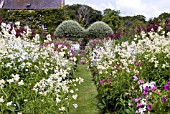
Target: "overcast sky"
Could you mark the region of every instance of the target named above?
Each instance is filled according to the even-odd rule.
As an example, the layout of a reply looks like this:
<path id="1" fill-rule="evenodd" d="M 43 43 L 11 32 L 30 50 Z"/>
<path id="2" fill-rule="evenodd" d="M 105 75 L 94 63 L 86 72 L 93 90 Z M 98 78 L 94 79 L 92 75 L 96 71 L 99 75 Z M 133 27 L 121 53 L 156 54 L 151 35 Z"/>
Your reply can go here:
<path id="1" fill-rule="evenodd" d="M 139 15 L 144 15 L 147 19 L 159 16 L 161 13 L 166 12 L 170 13 L 170 0 L 65 0 L 65 4 L 67 5 L 78 4 L 83 4 L 91 6 L 94 9 L 102 11 L 107 8 L 115 9 L 116 10 L 120 10 L 121 14 L 119 15 L 124 16 L 130 16 Z"/>

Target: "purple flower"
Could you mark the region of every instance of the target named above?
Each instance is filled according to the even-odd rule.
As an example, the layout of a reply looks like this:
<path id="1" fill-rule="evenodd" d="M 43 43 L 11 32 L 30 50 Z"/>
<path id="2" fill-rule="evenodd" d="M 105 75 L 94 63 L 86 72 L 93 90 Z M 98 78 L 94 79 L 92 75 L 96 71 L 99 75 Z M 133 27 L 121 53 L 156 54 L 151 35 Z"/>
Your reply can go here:
<path id="1" fill-rule="evenodd" d="M 144 82 L 143 80 L 140 80 L 136 83 L 141 84 L 145 83 Z"/>
<path id="2" fill-rule="evenodd" d="M 164 90 L 167 91 L 169 90 L 169 85 L 166 84 L 164 87 Z"/>
<path id="3" fill-rule="evenodd" d="M 148 91 L 149 87 L 147 85 L 144 89 L 144 91 Z"/>
<path id="4" fill-rule="evenodd" d="M 151 89 L 151 92 L 157 89 L 156 85 L 155 87 L 154 85 Z"/>
<path id="5" fill-rule="evenodd" d="M 41 44 L 41 48 L 44 48 L 45 46 L 45 44 Z"/>
<path id="6" fill-rule="evenodd" d="M 170 82 L 165 83 L 168 85 L 170 85 Z"/>
<path id="7" fill-rule="evenodd" d="M 100 85 L 104 83 L 106 81 L 102 80 L 101 80 L 97 83 Z"/>
<path id="8" fill-rule="evenodd" d="M 119 66 L 117 64 L 116 66 L 116 70 L 118 70 Z"/>
<path id="9" fill-rule="evenodd" d="M 109 82 L 107 83 L 111 83 L 111 80 L 110 79 L 106 80 Z"/>
<path id="10" fill-rule="evenodd" d="M 138 77 L 136 75 L 132 77 L 135 78 L 132 80 L 137 81 L 138 81 Z"/>
<path id="11" fill-rule="evenodd" d="M 138 62 L 134 61 L 134 65 L 137 65 L 137 63 Z"/>
<path id="12" fill-rule="evenodd" d="M 169 90 L 170 82 L 167 82 L 164 87 L 164 90 L 167 91 Z"/>
<path id="13" fill-rule="evenodd" d="M 141 108 L 142 106 L 142 104 L 141 103 L 137 103 L 137 108 Z"/>
<path id="14" fill-rule="evenodd" d="M 167 101 L 165 97 L 162 97 L 162 102 L 166 102 Z"/>
<path id="15" fill-rule="evenodd" d="M 143 95 L 147 95 L 148 93 L 149 92 L 145 91 L 144 90 Z"/>
<path id="16" fill-rule="evenodd" d="M 137 98 L 132 99 L 134 100 L 132 101 L 137 102 L 142 99 L 141 98 L 141 97 Z"/>
<path id="17" fill-rule="evenodd" d="M 147 109 L 150 110 L 151 110 L 151 106 L 152 105 L 148 104 Z"/>

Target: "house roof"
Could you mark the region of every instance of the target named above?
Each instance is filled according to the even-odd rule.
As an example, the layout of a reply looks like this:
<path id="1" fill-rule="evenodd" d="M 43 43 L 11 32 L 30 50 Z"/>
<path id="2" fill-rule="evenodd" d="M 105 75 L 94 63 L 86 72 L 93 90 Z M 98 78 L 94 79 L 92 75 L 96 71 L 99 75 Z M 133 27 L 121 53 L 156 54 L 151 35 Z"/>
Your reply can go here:
<path id="1" fill-rule="evenodd" d="M 59 6 L 64 6 L 64 0 L 4 0 L 0 0 L 1 3 L 4 1 L 3 6 L 2 4 L 2 8 L 7 9 L 55 9 L 61 7 Z"/>

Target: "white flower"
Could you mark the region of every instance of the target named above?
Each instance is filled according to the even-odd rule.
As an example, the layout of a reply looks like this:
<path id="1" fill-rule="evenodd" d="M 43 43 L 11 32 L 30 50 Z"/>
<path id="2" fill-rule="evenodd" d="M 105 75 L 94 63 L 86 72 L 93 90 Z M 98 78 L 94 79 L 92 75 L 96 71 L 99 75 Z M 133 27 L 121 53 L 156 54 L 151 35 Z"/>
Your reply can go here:
<path id="1" fill-rule="evenodd" d="M 76 94 L 71 97 L 75 100 L 76 100 L 78 96 L 77 94 Z"/>
<path id="2" fill-rule="evenodd" d="M 1 96 L 0 101 L 0 103 L 3 103 L 4 101 L 3 96 Z"/>
<path id="3" fill-rule="evenodd" d="M 24 85 L 24 83 L 22 79 L 19 83 L 18 81 L 18 85 Z"/>
<path id="4" fill-rule="evenodd" d="M 68 92 L 68 88 L 70 88 L 65 85 L 63 85 L 62 88 L 63 92 L 67 92 L 66 93 Z"/>
<path id="5" fill-rule="evenodd" d="M 142 105 L 146 106 L 146 99 L 142 99 L 141 102 Z"/>
<path id="6" fill-rule="evenodd" d="M 20 26 L 20 22 L 18 21 L 16 22 L 15 23 L 16 26 Z"/>
<path id="7" fill-rule="evenodd" d="M 22 114 L 22 112 L 18 112 L 17 114 Z"/>
<path id="8" fill-rule="evenodd" d="M 5 83 L 4 79 L 1 79 L 0 82 L 0 87 L 4 87 L 3 86 Z"/>
<path id="9" fill-rule="evenodd" d="M 72 90 L 70 90 L 70 93 L 74 93 L 74 91 Z"/>
<path id="10" fill-rule="evenodd" d="M 76 108 L 79 106 L 77 104 L 73 104 L 73 107 Z"/>
<path id="11" fill-rule="evenodd" d="M 14 79 L 13 78 L 6 81 L 10 84 L 15 81 L 14 80 Z"/>
<path id="12" fill-rule="evenodd" d="M 61 102 L 61 101 L 57 96 L 56 101 L 57 103 Z"/>
<path id="13" fill-rule="evenodd" d="M 5 105 L 10 106 L 12 105 L 12 101 L 8 102 L 7 103 L 7 104 Z"/>
<path id="14" fill-rule="evenodd" d="M 49 33 L 46 37 L 48 41 L 52 41 L 51 36 Z"/>
<path id="15" fill-rule="evenodd" d="M 4 27 L 6 27 L 6 23 L 1 22 L 3 23 L 1 23 L 1 28 Z"/>
<path id="16" fill-rule="evenodd" d="M 60 107 L 62 108 L 58 108 L 60 109 L 58 110 L 65 111 L 65 107 Z"/>
<path id="17" fill-rule="evenodd" d="M 12 76 L 16 82 L 17 81 L 20 79 L 20 78 L 18 74 L 14 75 L 13 73 Z"/>
<path id="18" fill-rule="evenodd" d="M 158 66 L 159 61 L 155 61 L 155 67 L 159 67 Z"/>
<path id="19" fill-rule="evenodd" d="M 162 68 L 165 68 L 167 66 L 164 64 L 163 63 Z"/>

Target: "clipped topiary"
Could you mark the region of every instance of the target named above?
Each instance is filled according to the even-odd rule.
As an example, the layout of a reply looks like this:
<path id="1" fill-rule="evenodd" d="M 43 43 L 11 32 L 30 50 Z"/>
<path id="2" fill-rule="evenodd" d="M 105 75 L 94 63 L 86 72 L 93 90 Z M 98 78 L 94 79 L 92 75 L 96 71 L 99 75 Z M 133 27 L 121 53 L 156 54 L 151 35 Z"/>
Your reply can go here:
<path id="1" fill-rule="evenodd" d="M 101 21 L 98 21 L 94 23 L 86 30 L 88 31 L 86 31 L 89 37 L 96 38 L 103 38 L 107 36 L 105 35 L 112 34 L 113 34 L 113 32 L 110 26 L 105 23 Z"/>
<path id="2" fill-rule="evenodd" d="M 54 33 L 55 35 L 68 38 L 73 37 L 78 37 L 78 38 L 83 36 L 84 30 L 84 28 L 80 26 L 81 25 L 77 22 L 72 20 L 65 20 L 67 21 L 63 21 L 56 29 Z"/>

